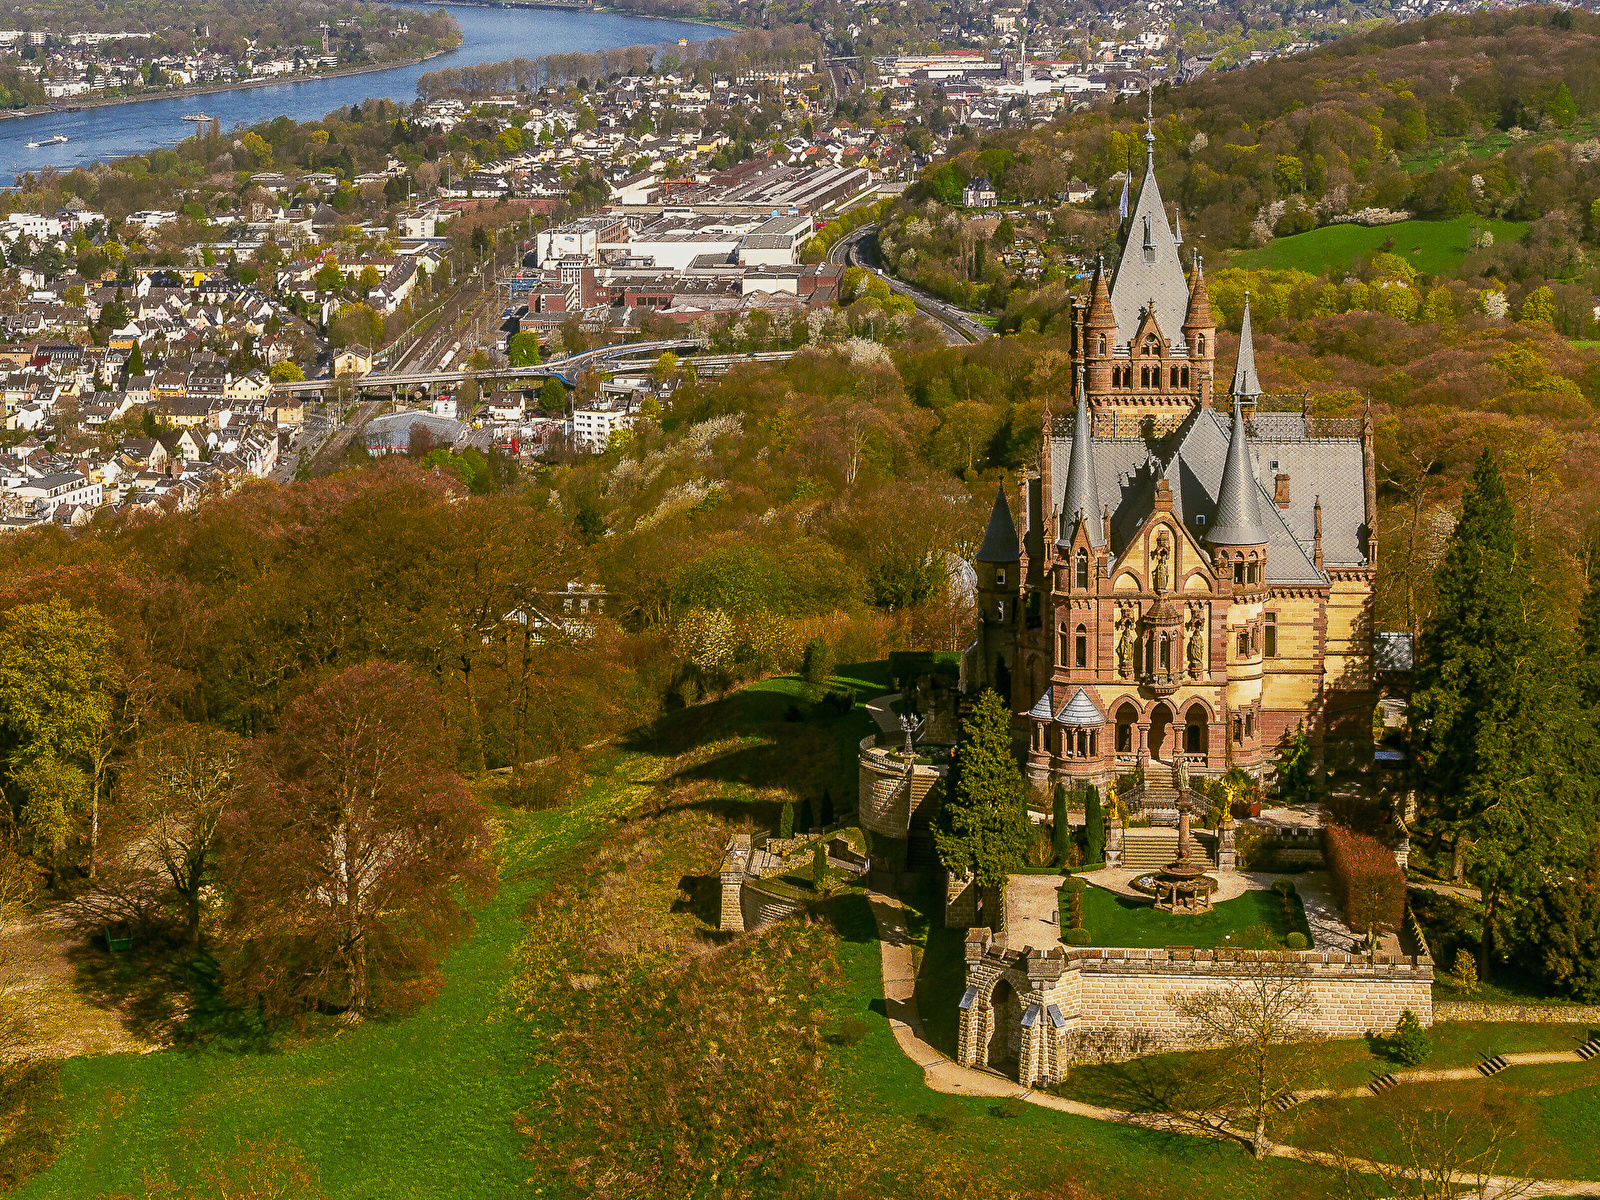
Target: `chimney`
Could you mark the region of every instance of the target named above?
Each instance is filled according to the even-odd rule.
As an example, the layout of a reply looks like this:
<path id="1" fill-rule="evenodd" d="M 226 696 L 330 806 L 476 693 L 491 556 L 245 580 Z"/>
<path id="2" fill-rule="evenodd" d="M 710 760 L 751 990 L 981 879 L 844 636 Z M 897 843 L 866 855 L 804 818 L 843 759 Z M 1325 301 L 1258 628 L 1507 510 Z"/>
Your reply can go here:
<path id="1" fill-rule="evenodd" d="M 1279 473 L 1275 477 L 1275 504 L 1281 509 L 1286 509 L 1290 506 L 1289 474 Z"/>

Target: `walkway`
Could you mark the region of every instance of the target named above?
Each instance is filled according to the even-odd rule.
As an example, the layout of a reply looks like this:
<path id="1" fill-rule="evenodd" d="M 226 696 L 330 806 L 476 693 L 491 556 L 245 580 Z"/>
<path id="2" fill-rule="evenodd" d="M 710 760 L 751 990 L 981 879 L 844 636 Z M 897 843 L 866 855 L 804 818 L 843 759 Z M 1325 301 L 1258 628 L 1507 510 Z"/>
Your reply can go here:
<path id="1" fill-rule="evenodd" d="M 903 735 L 898 717 L 891 708 L 892 703 L 901 699 L 901 692 L 891 691 L 865 702 L 864 706 L 884 732 Z"/>
<path id="2" fill-rule="evenodd" d="M 915 981 L 909 933 L 899 899 L 872 890 L 867 894 L 879 929 L 886 1010 L 894 1038 L 906 1055 L 922 1069 L 927 1087 L 945 1094 L 1001 1098 L 1014 1097 L 1028 1103 L 1086 1118 L 1217 1139 L 1226 1132 L 1185 1126 L 1172 1114 L 1142 1114 L 1109 1109 L 1033 1090 L 990 1071 L 961 1067 L 926 1042 L 915 998 Z M 1513 1176 L 1488 1179 L 1488 1197 L 1509 1191 L 1519 1197 L 1600 1196 L 1600 1180 L 1524 1180 Z M 1273 1143 L 1268 1148 L 1269 1155 L 1335 1168 L 1343 1167 L 1377 1175 L 1394 1169 L 1392 1165 L 1351 1158 L 1342 1163 L 1324 1153 Z M 1474 1068 L 1459 1072 L 1397 1072 L 1399 1082 L 1427 1078 L 1483 1078 Z M 1507 1061 L 1545 1061 L 1544 1055 L 1504 1055 Z M 1551 1061 L 1566 1061 L 1575 1056 L 1563 1051 Z M 1475 1186 L 1479 1180 L 1462 1177 L 1458 1182 Z M 1371 1094 L 1364 1087 L 1353 1094 Z"/>

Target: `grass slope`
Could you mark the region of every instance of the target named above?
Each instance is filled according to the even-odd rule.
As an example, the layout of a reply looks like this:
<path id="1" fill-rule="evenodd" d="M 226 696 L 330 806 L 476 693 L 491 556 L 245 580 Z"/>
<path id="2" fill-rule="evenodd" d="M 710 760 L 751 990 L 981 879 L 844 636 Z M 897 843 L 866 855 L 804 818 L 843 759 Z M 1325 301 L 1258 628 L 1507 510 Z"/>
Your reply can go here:
<path id="1" fill-rule="evenodd" d="M 1176 915 L 1155 909 L 1149 900 L 1135 899 L 1092 885 L 1083 894 L 1083 925 L 1091 932 L 1091 945 L 1140 948 L 1157 948 L 1174 945 L 1214 948 L 1254 927 L 1266 925 L 1280 941 L 1290 932 L 1297 931 L 1306 935 L 1310 946 L 1310 933 L 1297 897 L 1292 900 L 1294 919 L 1286 917 L 1276 892 L 1248 891 L 1241 896 L 1214 906 L 1208 914 Z M 1062 929 L 1069 927 L 1067 897 L 1061 896 Z"/>
<path id="2" fill-rule="evenodd" d="M 1326 226 L 1293 236 L 1275 239 L 1262 248 L 1237 254 L 1230 265 L 1254 269 L 1294 269 L 1316 274 L 1348 266 L 1352 259 L 1381 248 L 1392 238 L 1392 250 L 1426 276 L 1453 272 L 1470 249 L 1475 230 L 1488 229 L 1498 242 L 1520 239 L 1527 230 L 1527 224 L 1472 217 L 1445 221 L 1412 220 L 1376 228 L 1349 224 Z"/>
<path id="3" fill-rule="evenodd" d="M 342 1035 L 266 1055 L 168 1052 L 72 1059 L 63 1065 L 61 1083 L 74 1126 L 54 1166 L 21 1187 L 18 1196 L 83 1199 L 122 1189 L 139 1196 L 142 1173 L 164 1169 L 180 1182 L 213 1157 L 231 1154 L 239 1141 L 280 1134 L 318 1168 L 326 1191 L 339 1198 L 508 1197 L 526 1175 L 510 1115 L 526 1101 L 526 1033 L 501 996 L 509 957 L 521 938 L 520 911 L 560 860 L 635 799 L 634 772 L 644 764 L 636 755 L 618 754 L 575 805 L 538 815 L 501 811 L 501 888 L 495 899 L 478 913 L 474 936 L 447 956 L 444 988 L 436 1000 L 414 1016 L 388 1023 L 373 1022 Z"/>

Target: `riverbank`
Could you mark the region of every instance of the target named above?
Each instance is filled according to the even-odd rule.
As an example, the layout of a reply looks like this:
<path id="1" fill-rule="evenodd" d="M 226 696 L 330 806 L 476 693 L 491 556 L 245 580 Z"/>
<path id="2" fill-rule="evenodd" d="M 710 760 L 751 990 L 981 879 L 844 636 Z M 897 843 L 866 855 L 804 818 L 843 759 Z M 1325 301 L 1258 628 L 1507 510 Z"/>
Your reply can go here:
<path id="1" fill-rule="evenodd" d="M 382 72 L 424 63 L 460 49 L 465 39 L 456 44 L 439 49 L 415 59 L 405 59 L 302 75 L 277 76 L 247 79 L 124 96 L 75 99 L 70 104 L 38 106 L 0 112 L 0 119 L 16 119 L 137 103 L 208 95 L 285 84 L 302 83 Z"/>

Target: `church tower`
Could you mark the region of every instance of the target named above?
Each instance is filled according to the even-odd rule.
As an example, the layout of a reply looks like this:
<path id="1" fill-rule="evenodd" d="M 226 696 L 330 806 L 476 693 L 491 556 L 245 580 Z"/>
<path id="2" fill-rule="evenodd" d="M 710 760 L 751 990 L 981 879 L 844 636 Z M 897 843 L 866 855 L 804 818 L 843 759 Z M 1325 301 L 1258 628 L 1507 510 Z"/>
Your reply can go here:
<path id="1" fill-rule="evenodd" d="M 982 544 L 976 557 L 978 622 L 981 662 L 973 665 L 982 678 L 967 680 L 969 691 L 991 686 L 1009 703 L 1013 703 L 1012 691 L 1018 638 L 1021 585 L 1021 548 L 1003 484 L 998 489 Z"/>

